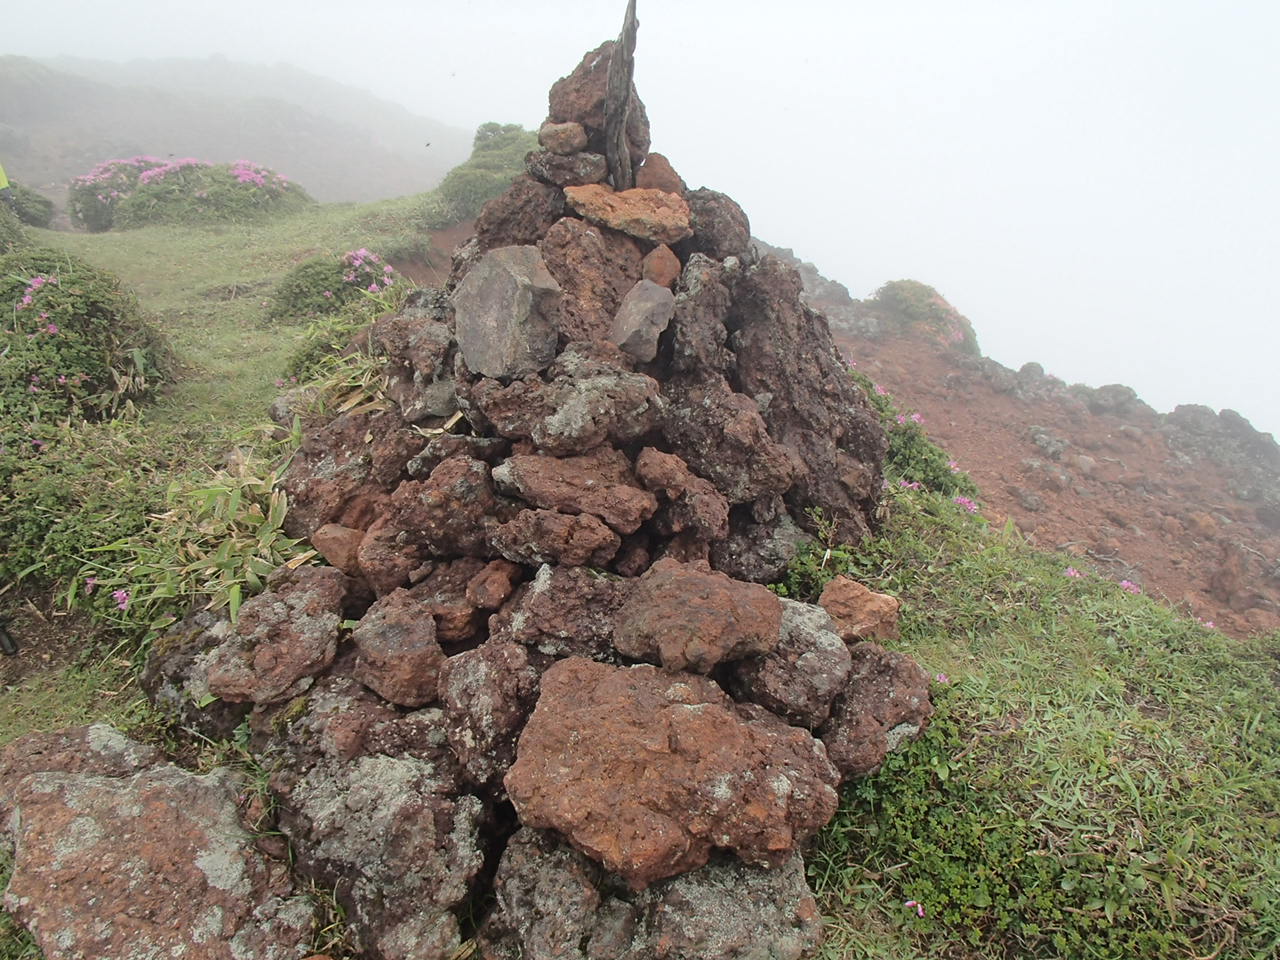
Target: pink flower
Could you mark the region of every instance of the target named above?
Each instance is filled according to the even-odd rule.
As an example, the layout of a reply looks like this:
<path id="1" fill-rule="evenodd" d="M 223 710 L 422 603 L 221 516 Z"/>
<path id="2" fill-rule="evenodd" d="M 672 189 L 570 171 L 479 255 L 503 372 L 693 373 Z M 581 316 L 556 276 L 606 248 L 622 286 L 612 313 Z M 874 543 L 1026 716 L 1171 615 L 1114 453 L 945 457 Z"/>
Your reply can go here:
<path id="1" fill-rule="evenodd" d="M 908 481 L 904 479 L 899 481 L 899 486 L 906 489 L 917 490 L 923 489 L 923 484 L 918 481 Z"/>
<path id="2" fill-rule="evenodd" d="M 127 608 L 130 596 L 129 592 L 123 589 L 119 589 L 112 592 L 111 596 L 116 603 L 118 609 L 122 611 Z"/>
<path id="3" fill-rule="evenodd" d="M 925 909 L 921 904 L 914 900 L 909 900 L 904 902 L 904 906 L 910 908 L 914 908 L 920 918 L 925 917 Z"/>
<path id="4" fill-rule="evenodd" d="M 907 419 L 905 415 L 901 414 L 896 416 L 896 422 L 900 425 L 905 425 Z"/>
<path id="5" fill-rule="evenodd" d="M 330 290 L 325 290 L 322 295 L 326 298 L 333 298 L 334 294 Z"/>
<path id="6" fill-rule="evenodd" d="M 917 412 L 911 414 L 909 419 L 913 422 L 918 424 L 923 423 L 923 419 L 922 415 Z"/>
<path id="7" fill-rule="evenodd" d="M 95 576 L 91 576 L 85 579 L 84 592 L 87 594 L 92 594 L 97 583 L 97 579 Z"/>
<path id="8" fill-rule="evenodd" d="M 939 672 L 934 677 L 935 682 L 941 684 L 949 684 L 949 678 L 947 674 Z"/>
<path id="9" fill-rule="evenodd" d="M 367 289 L 370 292 L 374 293 L 379 292 L 379 287 L 377 283 L 371 283 Z"/>
<path id="10" fill-rule="evenodd" d="M 58 326 L 54 323 L 50 322 L 46 327 L 46 331 L 50 334 L 57 334 L 59 330 Z"/>
<path id="11" fill-rule="evenodd" d="M 960 506 L 971 513 L 977 513 L 979 509 L 978 504 L 968 497 L 960 496 L 953 497 L 953 502 Z"/>
<path id="12" fill-rule="evenodd" d="M 950 460 L 947 465 L 951 472 L 956 473 L 960 472 L 960 468 L 956 460 Z"/>
<path id="13" fill-rule="evenodd" d="M 1069 578 L 1080 578 L 1083 574 L 1075 568 L 1070 566 L 1064 571 L 1064 575 Z"/>
<path id="14" fill-rule="evenodd" d="M 1120 581 L 1119 585 L 1121 589 L 1132 594 L 1139 594 L 1142 592 L 1141 587 L 1127 579 Z"/>
<path id="15" fill-rule="evenodd" d="M 882 396 L 886 396 L 888 392 L 885 388 L 878 384 L 873 384 L 874 391 L 877 395 Z"/>

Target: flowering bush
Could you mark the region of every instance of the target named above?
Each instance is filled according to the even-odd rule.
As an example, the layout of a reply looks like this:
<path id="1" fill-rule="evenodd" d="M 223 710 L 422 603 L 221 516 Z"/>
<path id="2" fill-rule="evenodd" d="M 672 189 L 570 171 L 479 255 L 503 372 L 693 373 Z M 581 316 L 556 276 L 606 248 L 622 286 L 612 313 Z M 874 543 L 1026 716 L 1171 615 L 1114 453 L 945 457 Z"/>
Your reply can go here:
<path id="1" fill-rule="evenodd" d="M 138 156 L 124 160 L 108 161 L 72 181 L 69 193 L 69 212 L 73 222 L 91 231 L 137 227 L 155 223 L 239 222 L 303 205 L 312 201 L 305 191 L 282 175 L 249 161 L 215 165 L 195 158 L 163 159 L 151 156 Z"/>
<path id="2" fill-rule="evenodd" d="M 318 257 L 299 264 L 281 279 L 268 308 L 267 319 L 275 323 L 311 319 L 338 314 L 349 304 L 381 295 L 394 286 L 397 278 L 394 269 L 376 253 L 360 247 L 339 257 Z"/>
<path id="3" fill-rule="evenodd" d="M 914 280 L 900 280 L 887 283 L 880 288 L 867 304 L 887 320 L 900 325 L 924 327 L 932 331 L 943 344 L 968 354 L 977 355 L 979 351 L 976 337 L 971 324 L 932 287 Z"/>

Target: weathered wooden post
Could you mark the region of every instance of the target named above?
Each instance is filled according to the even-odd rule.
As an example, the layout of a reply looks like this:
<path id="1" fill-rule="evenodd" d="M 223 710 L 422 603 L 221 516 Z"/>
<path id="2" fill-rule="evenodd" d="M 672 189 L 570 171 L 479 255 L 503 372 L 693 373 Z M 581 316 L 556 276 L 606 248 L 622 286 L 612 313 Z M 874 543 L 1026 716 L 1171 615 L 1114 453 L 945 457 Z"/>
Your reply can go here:
<path id="1" fill-rule="evenodd" d="M 611 180 L 615 190 L 625 190 L 634 187 L 634 175 L 626 132 L 634 68 L 634 53 L 638 26 L 635 0 L 628 0 L 623 27 L 613 51 L 608 68 L 605 107 L 606 159 Z"/>

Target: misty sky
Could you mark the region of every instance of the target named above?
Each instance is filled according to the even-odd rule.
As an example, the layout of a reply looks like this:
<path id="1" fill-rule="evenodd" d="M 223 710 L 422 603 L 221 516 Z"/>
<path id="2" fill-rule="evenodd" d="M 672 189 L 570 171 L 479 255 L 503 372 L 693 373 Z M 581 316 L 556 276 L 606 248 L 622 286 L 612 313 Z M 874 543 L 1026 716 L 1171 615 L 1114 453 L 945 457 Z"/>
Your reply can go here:
<path id="1" fill-rule="evenodd" d="M 984 352 L 1015 368 L 1032 359 L 1068 381 L 1128 383 L 1159 410 L 1190 401 L 1236 409 L 1280 437 L 1280 320 L 1273 291 L 1280 264 L 1280 3 L 1221 0 L 922 0 L 822 2 L 815 0 L 640 0 L 636 81 L 653 125 L 654 149 L 665 152 L 690 185 L 721 189 L 743 204 L 759 237 L 794 250 L 863 297 L 888 280 L 910 277 L 931 283 L 974 322 Z M 539 124 L 550 84 L 620 26 L 623 0 L 345 3 L 287 0 L 224 8 L 133 0 L 98 4 L 53 0 L 39 7 L 45 28 L 4 33 L 0 53 L 115 58 L 224 55 L 237 59 L 289 63 L 371 90 L 419 113 L 470 128 L 488 120 Z"/>

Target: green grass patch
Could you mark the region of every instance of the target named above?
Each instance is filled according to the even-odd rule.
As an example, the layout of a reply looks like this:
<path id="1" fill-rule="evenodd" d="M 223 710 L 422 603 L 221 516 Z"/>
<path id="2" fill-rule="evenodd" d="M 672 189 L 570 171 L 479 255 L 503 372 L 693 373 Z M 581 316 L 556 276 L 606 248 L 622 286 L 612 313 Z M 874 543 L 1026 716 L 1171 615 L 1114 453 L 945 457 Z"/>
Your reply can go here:
<path id="1" fill-rule="evenodd" d="M 1068 578 L 1065 559 L 1031 550 L 1011 530 L 995 531 L 941 494 L 894 488 L 884 536 L 859 552 L 830 559 L 824 573 L 844 572 L 903 601 L 901 649 L 950 681 L 937 687 L 938 716 L 923 738 L 888 761 L 882 771 L 847 788 L 840 811 L 810 859 L 811 877 L 831 921 L 826 957 L 1056 957 L 1107 958 L 1202 956 L 1250 958 L 1275 955 L 1280 941 L 1280 726 L 1275 714 L 1280 636 L 1239 643 L 1096 575 Z M 914 899 L 926 908 L 924 918 L 903 904 Z"/>

